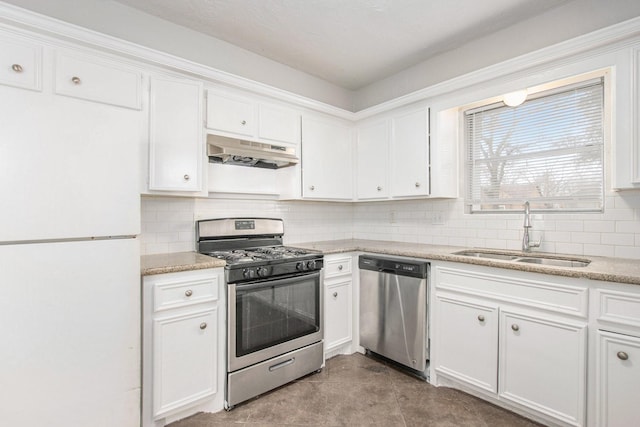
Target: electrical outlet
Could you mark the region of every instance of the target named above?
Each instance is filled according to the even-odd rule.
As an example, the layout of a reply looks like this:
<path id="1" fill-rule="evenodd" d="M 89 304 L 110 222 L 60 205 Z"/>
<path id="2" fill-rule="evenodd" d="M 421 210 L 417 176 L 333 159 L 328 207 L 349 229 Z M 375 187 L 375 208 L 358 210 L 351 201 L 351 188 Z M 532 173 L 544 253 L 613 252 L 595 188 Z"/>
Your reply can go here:
<path id="1" fill-rule="evenodd" d="M 396 222 L 396 215 L 395 211 L 391 211 L 390 214 L 389 220 L 391 224 L 397 223 Z"/>
<path id="2" fill-rule="evenodd" d="M 444 216 L 443 212 L 439 211 L 434 211 L 432 215 L 432 225 L 444 225 Z"/>

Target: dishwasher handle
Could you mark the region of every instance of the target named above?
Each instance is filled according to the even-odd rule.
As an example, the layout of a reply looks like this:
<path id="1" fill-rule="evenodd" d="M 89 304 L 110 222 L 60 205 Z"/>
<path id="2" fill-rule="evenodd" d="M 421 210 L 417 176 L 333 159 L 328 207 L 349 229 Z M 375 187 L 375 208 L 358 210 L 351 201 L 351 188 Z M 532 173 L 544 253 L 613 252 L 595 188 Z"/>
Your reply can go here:
<path id="1" fill-rule="evenodd" d="M 362 270 L 366 270 L 375 271 L 397 275 L 424 279 L 427 277 L 429 264 L 427 261 L 416 260 L 407 258 L 364 255 L 359 255 L 359 268 Z"/>

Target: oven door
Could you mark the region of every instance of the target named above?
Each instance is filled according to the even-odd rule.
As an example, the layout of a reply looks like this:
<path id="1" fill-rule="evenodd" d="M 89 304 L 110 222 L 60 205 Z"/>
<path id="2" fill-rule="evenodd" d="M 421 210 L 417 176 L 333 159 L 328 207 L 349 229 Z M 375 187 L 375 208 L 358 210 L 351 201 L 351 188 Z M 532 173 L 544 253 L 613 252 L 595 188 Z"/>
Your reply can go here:
<path id="1" fill-rule="evenodd" d="M 258 282 L 228 285 L 228 373 L 237 370 L 322 340 L 323 336 L 322 319 L 323 305 L 320 272 L 281 279 L 274 279 Z"/>

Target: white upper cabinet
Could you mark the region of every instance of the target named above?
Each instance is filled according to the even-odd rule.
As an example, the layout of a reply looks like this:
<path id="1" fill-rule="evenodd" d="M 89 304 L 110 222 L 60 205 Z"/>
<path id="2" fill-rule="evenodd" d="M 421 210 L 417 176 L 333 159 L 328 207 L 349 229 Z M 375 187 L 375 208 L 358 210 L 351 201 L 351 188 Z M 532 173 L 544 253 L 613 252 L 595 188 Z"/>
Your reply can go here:
<path id="1" fill-rule="evenodd" d="M 100 60 L 96 58 L 88 58 L 80 53 L 67 51 L 57 51 L 55 58 L 55 93 L 96 102 L 135 109 L 141 109 L 141 95 L 142 73 L 136 70 L 123 67 L 113 62 Z"/>
<path id="2" fill-rule="evenodd" d="M 203 87 L 201 82 L 168 76 L 152 76 L 150 80 L 150 118 L 149 141 L 149 190 L 181 192 L 200 192 L 203 186 L 203 169 L 202 164 L 205 157 L 202 118 L 202 102 Z"/>
<path id="3" fill-rule="evenodd" d="M 300 143 L 300 113 L 293 109 L 218 89 L 208 89 L 207 94 L 207 103 L 206 126 L 211 132 L 224 136 L 266 142 L 282 143 L 296 145 Z"/>
<path id="4" fill-rule="evenodd" d="M 208 129 L 236 134 L 240 136 L 254 136 L 257 128 L 256 115 L 256 104 L 250 99 L 232 95 L 222 92 L 207 90 L 207 104 L 206 125 Z"/>
<path id="5" fill-rule="evenodd" d="M 389 194 L 388 182 L 389 170 L 389 121 L 385 119 L 371 123 L 364 124 L 358 127 L 357 131 L 356 150 L 357 173 L 356 196 L 358 200 L 369 199 L 383 199 L 388 198 Z"/>
<path id="6" fill-rule="evenodd" d="M 54 94 L 52 88 L 55 67 L 52 50 L 43 47 L 45 61 L 42 65 L 43 91 L 25 90 L 22 84 L 0 85 L 0 182 L 4 183 L 2 193 L 3 207 L 0 211 L 0 221 L 7 225 L 0 230 L 0 241 L 34 240 L 129 235 L 139 234 L 140 228 L 140 200 L 136 185 L 138 174 L 138 145 L 144 120 L 142 112 Z M 36 70 L 41 65 L 28 61 L 16 60 L 14 55 L 8 62 L 20 63 L 25 73 L 41 73 Z M 36 46 L 26 46 L 25 58 L 33 58 L 33 54 L 41 49 Z M 11 43 L 2 38 L 1 44 Z"/>
<path id="7" fill-rule="evenodd" d="M 353 196 L 352 183 L 353 159 L 352 152 L 352 129 L 349 123 L 333 119 L 312 115 L 304 115 L 302 125 L 302 194 L 302 198 L 322 199 L 352 200 Z"/>
<path id="8" fill-rule="evenodd" d="M 420 108 L 397 115 L 392 118 L 391 163 L 391 193 L 392 197 L 426 196 L 430 194 L 429 157 L 429 110 L 425 107 Z"/>
<path id="9" fill-rule="evenodd" d="M 261 140 L 280 142 L 296 145 L 300 142 L 300 128 L 301 124 L 300 113 L 294 110 L 278 106 L 266 104 L 258 104 L 258 136 Z"/>
<path id="10" fill-rule="evenodd" d="M 26 89 L 37 90 L 42 90 L 42 47 L 19 39 L 5 38 L 3 37 L 0 41 L 0 84 L 12 86 Z"/>

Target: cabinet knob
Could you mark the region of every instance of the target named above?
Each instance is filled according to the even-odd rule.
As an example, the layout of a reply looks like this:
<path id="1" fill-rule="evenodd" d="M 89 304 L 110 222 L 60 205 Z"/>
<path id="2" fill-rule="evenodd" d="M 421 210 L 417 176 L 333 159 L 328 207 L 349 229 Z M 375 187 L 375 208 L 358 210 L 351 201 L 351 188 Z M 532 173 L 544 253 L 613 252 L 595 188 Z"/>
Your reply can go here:
<path id="1" fill-rule="evenodd" d="M 74 75 L 71 79 L 71 82 L 76 85 L 82 84 L 81 83 L 81 79 L 79 77 L 75 76 Z"/>
<path id="2" fill-rule="evenodd" d="M 23 72 L 23 67 L 19 64 L 13 64 L 11 67 L 14 72 L 19 73 Z"/>
<path id="3" fill-rule="evenodd" d="M 241 125 L 244 125 L 242 126 L 246 125 L 246 120 L 242 120 L 241 123 Z"/>
<path id="4" fill-rule="evenodd" d="M 519 326 L 517 324 L 513 324 L 511 327 L 513 331 L 519 331 Z"/>
<path id="5" fill-rule="evenodd" d="M 185 181 L 189 181 L 190 180 L 190 176 L 187 174 L 186 173 L 183 177 L 183 178 Z"/>
<path id="6" fill-rule="evenodd" d="M 188 289 L 190 290 L 186 290 L 185 292 L 185 296 L 187 297 L 191 297 L 193 293 L 192 290 Z"/>
<path id="7" fill-rule="evenodd" d="M 338 270 L 343 270 L 343 265 L 339 265 L 338 268 Z"/>
<path id="8" fill-rule="evenodd" d="M 485 320 L 485 316 L 483 315 L 478 315 L 477 319 L 479 320 L 477 321 L 484 322 Z"/>
<path id="9" fill-rule="evenodd" d="M 622 351 L 618 351 L 620 352 L 617 352 L 617 357 L 621 360 L 625 361 L 628 360 L 629 357 L 627 353 Z"/>
<path id="10" fill-rule="evenodd" d="M 313 191 L 314 189 L 315 191 L 315 186 L 313 185 L 308 188 Z"/>
<path id="11" fill-rule="evenodd" d="M 337 292 L 334 292 L 333 295 L 334 298 L 337 298 L 338 294 Z"/>
<path id="12" fill-rule="evenodd" d="M 419 188 L 421 186 L 420 182 L 416 182 L 415 185 L 416 188 Z"/>
<path id="13" fill-rule="evenodd" d="M 379 185 L 377 188 L 377 191 L 381 191 L 382 189 L 381 185 L 380 187 Z"/>
<path id="14" fill-rule="evenodd" d="M 199 326 L 201 330 L 203 330 L 207 328 L 207 324 L 208 323 L 204 322 L 199 325 L 201 326 Z"/>

